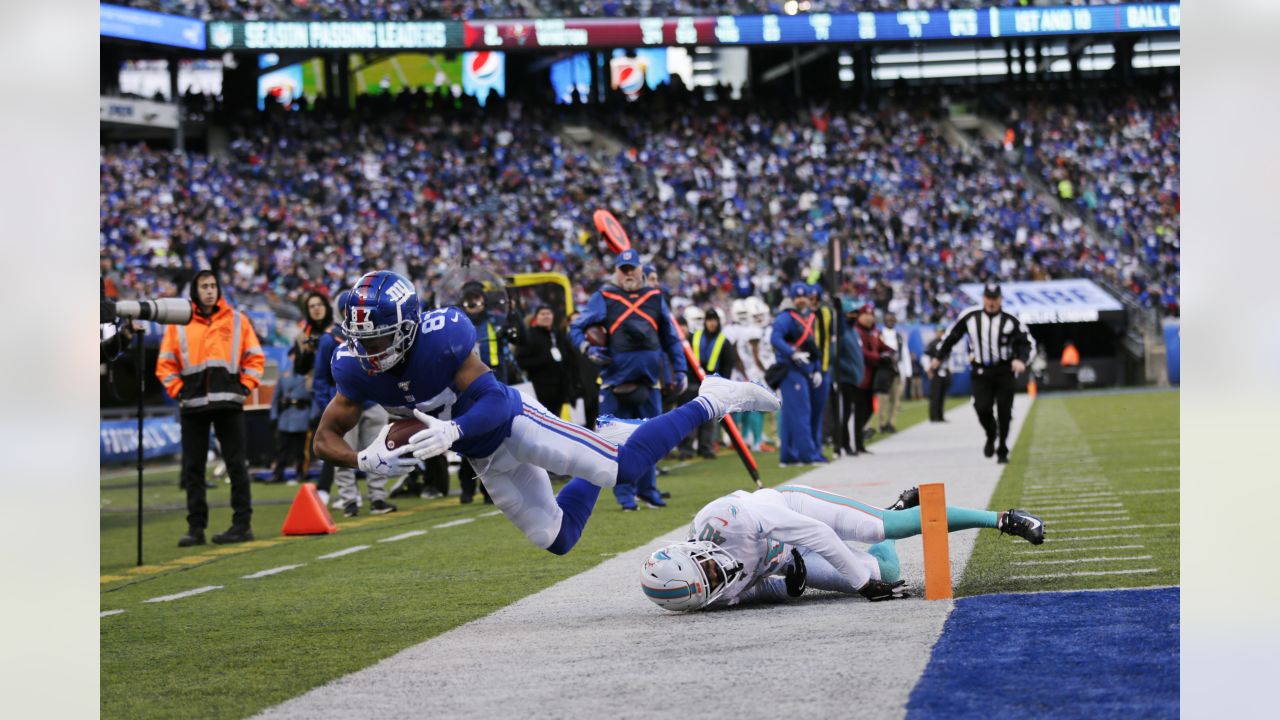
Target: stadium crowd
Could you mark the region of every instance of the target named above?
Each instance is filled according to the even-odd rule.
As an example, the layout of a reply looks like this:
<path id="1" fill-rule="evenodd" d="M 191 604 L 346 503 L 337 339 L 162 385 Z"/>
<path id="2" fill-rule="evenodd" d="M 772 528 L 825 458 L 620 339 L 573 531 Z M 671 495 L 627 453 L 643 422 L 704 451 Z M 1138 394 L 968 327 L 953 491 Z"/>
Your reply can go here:
<path id="1" fill-rule="evenodd" d="M 1068 104 L 1031 101 L 1011 114 L 1006 141 L 1014 153 L 1021 151 L 1025 163 L 1045 181 L 1062 202 L 1077 206 L 1087 216 L 1093 217 L 1102 232 L 1117 239 L 1120 247 L 1136 257 L 1143 269 L 1126 275 L 1126 287 L 1145 305 L 1158 304 L 1167 314 L 1178 314 L 1180 251 L 1179 231 L 1180 203 L 1179 174 L 1180 160 L 1180 127 L 1178 98 L 1171 87 L 1152 97 L 1082 98 Z"/>
<path id="2" fill-rule="evenodd" d="M 427 2 L 409 0 L 123 0 L 124 5 L 208 20 L 220 19 L 267 20 L 297 19 L 318 20 L 415 20 L 439 18 L 461 20 L 492 18 L 555 17 L 626 17 L 743 14 L 790 14 L 814 12 L 833 13 L 1026 6 L 1031 5 L 1089 5 L 1116 4 L 1123 0 L 1053 0 L 1047 3 L 1027 0 L 638 0 L 454 0 Z"/>
<path id="3" fill-rule="evenodd" d="M 392 107 L 372 105 L 341 114 L 322 109 L 271 115 L 234 128 L 226 156 L 181 153 L 135 145 L 103 147 L 101 162 L 101 248 L 103 273 L 128 292 L 151 296 L 174 295 L 195 266 L 219 268 L 229 295 L 294 305 L 311 289 L 332 295 L 368 268 L 388 266 L 426 287 L 458 261 L 463 246 L 475 248 L 475 260 L 499 272 L 552 271 L 565 273 L 574 284 L 575 301 L 584 302 L 606 270 L 594 244 L 590 212 L 607 206 L 626 223 L 635 244 L 651 253 L 674 299 L 726 307 L 734 296 L 777 293 L 781 282 L 819 278 L 830 238 L 841 242 L 843 291 L 895 311 L 906 321 L 941 322 L 970 301 L 955 290 L 961 282 L 1086 276 L 1130 288 L 1177 278 L 1177 252 L 1150 254 L 1117 236 L 1091 236 L 1077 213 L 1060 213 L 1012 166 L 992 154 L 970 152 L 943 139 L 928 109 L 898 102 L 869 113 L 818 106 L 797 110 L 738 102 L 700 103 L 661 97 L 597 117 L 623 144 L 618 153 L 597 155 L 561 140 L 548 111 L 513 103 L 445 110 L 414 107 L 424 96 L 405 94 Z M 1163 236 L 1176 244 L 1176 219 L 1145 209 L 1151 198 L 1097 190 L 1112 212 L 1140 228 L 1171 221 Z M 1149 150 L 1116 150 L 1116 155 L 1149 154 Z M 1110 141 L 1122 144 L 1127 135 L 1118 129 Z M 1151 291 L 1134 296 L 1155 306 Z"/>

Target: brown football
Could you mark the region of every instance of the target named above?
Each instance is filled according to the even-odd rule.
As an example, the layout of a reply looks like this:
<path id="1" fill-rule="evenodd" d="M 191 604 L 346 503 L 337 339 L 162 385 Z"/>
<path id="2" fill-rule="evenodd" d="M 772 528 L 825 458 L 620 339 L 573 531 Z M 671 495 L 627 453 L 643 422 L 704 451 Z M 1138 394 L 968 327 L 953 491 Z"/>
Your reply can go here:
<path id="1" fill-rule="evenodd" d="M 608 333 L 603 325 L 592 325 L 585 329 L 584 334 L 587 341 L 590 345 L 598 347 L 603 347 L 607 345 L 608 341 Z"/>
<path id="2" fill-rule="evenodd" d="M 396 420 L 391 423 L 391 428 L 386 438 L 387 450 L 393 450 L 408 443 L 411 436 L 426 428 L 425 424 L 415 418 L 405 418 Z"/>

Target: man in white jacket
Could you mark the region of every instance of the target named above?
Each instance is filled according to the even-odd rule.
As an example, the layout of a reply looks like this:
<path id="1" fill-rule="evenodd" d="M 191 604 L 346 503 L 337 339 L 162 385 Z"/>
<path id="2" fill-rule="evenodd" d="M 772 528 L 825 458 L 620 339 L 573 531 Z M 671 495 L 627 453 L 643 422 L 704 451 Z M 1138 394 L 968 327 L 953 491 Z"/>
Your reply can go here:
<path id="1" fill-rule="evenodd" d="M 861 595 L 872 602 L 908 597 L 900 572 L 894 540 L 921 534 L 918 489 L 910 488 L 888 511 L 818 488 L 792 484 L 753 492 L 737 491 L 709 503 L 695 516 L 686 542 L 669 545 L 648 556 L 641 569 L 642 592 L 658 606 L 674 611 L 696 610 L 711 604 L 732 605 L 747 602 L 785 602 L 802 594 L 807 587 Z M 1019 536 L 1038 546 L 1044 540 L 1044 525 L 1037 517 L 1015 508 L 1005 512 L 946 507 L 948 531 L 986 527 Z M 847 540 L 872 544 L 866 551 L 848 546 Z"/>

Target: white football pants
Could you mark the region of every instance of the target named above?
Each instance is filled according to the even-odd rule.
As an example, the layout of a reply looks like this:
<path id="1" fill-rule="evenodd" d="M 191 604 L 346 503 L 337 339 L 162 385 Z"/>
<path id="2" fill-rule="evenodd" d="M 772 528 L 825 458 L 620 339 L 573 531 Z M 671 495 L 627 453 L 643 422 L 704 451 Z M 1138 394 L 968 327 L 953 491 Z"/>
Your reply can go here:
<path id="1" fill-rule="evenodd" d="M 618 446 L 595 433 L 559 418 L 534 399 L 523 395 L 524 407 L 522 413 L 514 419 L 510 436 L 488 457 L 470 460 L 497 508 L 538 547 L 545 549 L 553 543 L 560 530 L 562 511 L 556 503 L 547 471 L 582 478 L 602 488 L 612 487 L 616 483 Z"/>

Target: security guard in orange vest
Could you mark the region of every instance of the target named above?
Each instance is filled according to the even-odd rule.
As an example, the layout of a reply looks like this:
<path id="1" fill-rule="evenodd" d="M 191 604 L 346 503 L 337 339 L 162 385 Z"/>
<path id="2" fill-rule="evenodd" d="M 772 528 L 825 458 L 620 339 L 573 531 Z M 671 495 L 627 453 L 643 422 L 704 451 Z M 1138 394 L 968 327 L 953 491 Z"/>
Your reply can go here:
<path id="1" fill-rule="evenodd" d="M 212 538 L 218 544 L 252 540 L 250 479 L 247 470 L 243 406 L 247 395 L 261 383 L 266 360 L 249 318 L 231 307 L 222 296 L 218 279 L 210 269 L 197 272 L 190 289 L 194 312 L 190 325 L 166 325 L 155 372 L 169 395 L 179 401 L 182 436 L 181 482 L 187 493 L 188 531 L 179 541 L 180 548 L 204 544 L 208 515 L 204 478 L 211 426 L 217 435 L 231 484 L 232 527 Z"/>
<path id="2" fill-rule="evenodd" d="M 704 319 L 704 329 L 696 331 L 691 338 L 692 347 L 697 354 L 699 364 L 706 375 L 717 374 L 723 377 L 731 377 L 735 368 L 742 369 L 734 344 L 728 341 L 722 330 L 720 318 L 717 309 L 711 308 L 706 311 Z M 698 453 L 702 458 L 715 459 L 714 443 L 718 421 L 703 423 L 697 430 Z"/>

